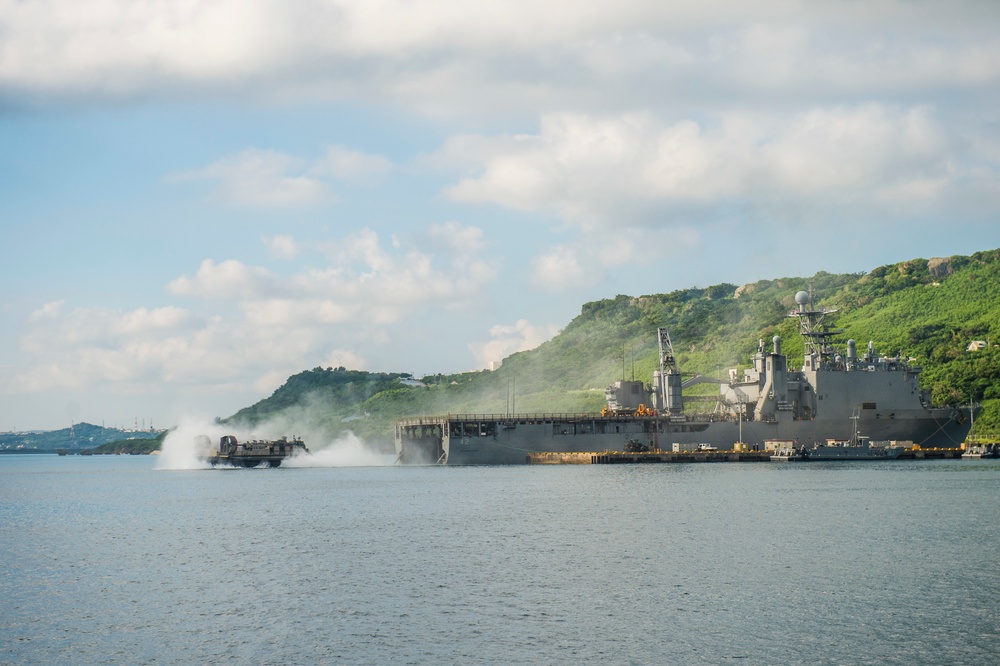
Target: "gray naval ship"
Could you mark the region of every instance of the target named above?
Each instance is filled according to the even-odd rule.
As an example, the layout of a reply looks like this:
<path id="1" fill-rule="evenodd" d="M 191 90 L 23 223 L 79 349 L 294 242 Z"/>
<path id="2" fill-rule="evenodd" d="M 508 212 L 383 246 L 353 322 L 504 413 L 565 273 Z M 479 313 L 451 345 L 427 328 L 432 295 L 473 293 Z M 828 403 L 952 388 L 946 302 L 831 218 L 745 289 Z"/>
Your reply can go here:
<path id="1" fill-rule="evenodd" d="M 830 328 L 825 320 L 837 310 L 814 306 L 809 292 L 795 294 L 796 309 L 787 316 L 798 318 L 805 345 L 802 369 L 790 369 L 777 335 L 769 352 L 761 340 L 751 369 L 729 371 L 728 382 L 697 375 L 683 379 L 666 329 L 658 329 L 660 366 L 653 374 L 651 386 L 637 381 L 619 381 L 606 388 L 607 407 L 599 414 L 472 414 L 406 418 L 395 423 L 396 460 L 404 464 L 488 465 L 527 463 L 529 454 L 540 452 L 678 451 L 716 449 L 779 450 L 805 451 L 819 459 L 833 452 L 834 442 L 849 442 L 860 429 L 871 442 L 851 450 L 861 458 L 895 457 L 873 441 L 925 448 L 959 448 L 968 433 L 972 416 L 967 408 L 931 406 L 929 392 L 919 388 L 920 369 L 903 358 L 879 356 L 872 342 L 860 356 L 855 341 L 849 339 L 843 354 L 834 348 L 833 336 L 844 331 Z M 719 393 L 713 411 L 700 413 L 685 412 L 683 389 L 698 383 L 718 383 Z M 861 447 L 872 453 L 861 455 Z"/>

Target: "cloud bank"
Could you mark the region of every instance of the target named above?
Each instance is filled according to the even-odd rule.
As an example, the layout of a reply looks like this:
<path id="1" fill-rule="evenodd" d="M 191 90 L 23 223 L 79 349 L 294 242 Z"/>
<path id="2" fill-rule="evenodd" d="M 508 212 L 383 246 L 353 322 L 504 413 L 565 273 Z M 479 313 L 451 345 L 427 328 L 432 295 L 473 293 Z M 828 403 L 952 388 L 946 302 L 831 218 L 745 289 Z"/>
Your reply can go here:
<path id="1" fill-rule="evenodd" d="M 293 3 L 261 0 L 196 3 L 162 0 L 140 3 L 118 0 L 82 4 L 68 0 L 30 2 L 0 1 L 0 88 L 43 104 L 52 99 L 83 98 L 119 99 L 146 96 L 232 95 L 260 99 L 382 99 L 434 114 L 602 105 L 613 99 L 627 108 L 643 107 L 651 98 L 659 106 L 710 105 L 713 99 L 806 98 L 904 96 L 933 85 L 959 91 L 995 83 L 1000 72 L 1000 41 L 996 36 L 997 6 L 984 2 L 922 3 L 882 0 L 858 5 L 830 0 L 808 3 L 779 0 L 742 5 L 717 1 L 650 3 L 641 0 L 533 3 L 522 0 L 468 4 L 431 0 L 305 0 Z"/>
<path id="2" fill-rule="evenodd" d="M 188 308 L 172 305 L 152 309 L 116 310 L 105 308 L 78 308 L 64 313 L 63 301 L 43 305 L 30 318 L 30 328 L 20 340 L 20 350 L 32 369 L 6 379 L 6 391 L 37 391 L 55 387 L 75 388 L 110 382 L 134 384 L 164 382 L 186 385 L 251 381 L 259 389 L 275 389 L 287 376 L 303 369 L 307 358 L 333 366 L 365 367 L 366 348 L 372 341 L 401 339 L 397 326 L 419 310 L 434 311 L 474 307 L 495 279 L 496 269 L 484 252 L 487 246 L 480 229 L 450 223 L 431 226 L 419 243 L 442 250 L 428 253 L 396 239 L 388 247 L 373 230 L 362 230 L 335 241 L 312 245 L 325 264 L 285 275 L 236 260 L 204 260 L 195 272 L 177 277 L 166 286 L 168 294 L 189 302 Z M 300 243 L 289 237 L 278 244 L 296 246 Z M 459 256 L 451 252 L 457 245 L 463 249 Z"/>
<path id="3" fill-rule="evenodd" d="M 897 206 L 934 204 L 982 164 L 962 158 L 963 149 L 928 108 L 894 108 L 874 103 L 857 106 L 814 109 L 788 117 L 757 117 L 732 113 L 702 124 L 689 120 L 666 124 L 646 112 L 602 118 L 577 114 L 558 114 L 542 117 L 538 134 L 510 136 L 466 136 L 450 139 L 436 159 L 443 163 L 477 166 L 478 174 L 463 178 L 445 191 L 454 201 L 495 204 L 523 211 L 548 211 L 583 229 L 624 221 L 639 224 L 645 215 L 655 215 L 661 225 L 699 208 L 717 209 L 735 203 L 761 207 L 777 202 L 836 205 L 862 200 L 878 203 L 890 212 Z"/>

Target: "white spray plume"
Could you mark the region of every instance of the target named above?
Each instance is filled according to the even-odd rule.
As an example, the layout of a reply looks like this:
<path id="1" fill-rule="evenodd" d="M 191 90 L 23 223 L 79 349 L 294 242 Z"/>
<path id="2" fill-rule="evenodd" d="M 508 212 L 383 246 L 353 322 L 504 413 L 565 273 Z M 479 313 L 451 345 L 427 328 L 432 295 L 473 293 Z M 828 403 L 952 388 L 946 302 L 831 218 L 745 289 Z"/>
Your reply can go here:
<path id="1" fill-rule="evenodd" d="M 271 440 L 283 436 L 296 436 L 281 429 L 288 423 L 263 423 L 252 429 L 239 428 L 212 422 L 185 420 L 166 436 L 156 464 L 156 469 L 175 470 L 202 469 L 210 468 L 209 464 L 199 457 L 196 441 L 201 434 L 208 437 L 215 446 L 223 435 L 234 435 L 240 442 L 258 439 Z M 282 462 L 282 467 L 331 467 L 392 465 L 395 461 L 394 455 L 375 452 L 353 433 L 348 432 L 332 442 L 318 433 L 306 434 L 302 438 L 310 453 L 296 454 Z"/>
<path id="2" fill-rule="evenodd" d="M 217 424 L 185 419 L 182 423 L 168 433 L 161 448 L 161 453 L 157 458 L 156 468 L 170 470 L 198 469 L 211 467 L 208 463 L 200 459 L 197 452 L 196 439 L 199 435 L 205 435 L 211 438 L 213 442 L 217 443 L 220 437 L 226 434 L 230 434 L 226 427 Z"/>
<path id="3" fill-rule="evenodd" d="M 359 466 L 381 466 L 394 464 L 395 456 L 391 454 L 384 454 L 373 451 L 359 438 L 351 432 L 347 432 L 339 438 L 323 448 L 303 454 L 297 454 L 283 462 L 282 466 L 293 467 L 336 467 Z"/>

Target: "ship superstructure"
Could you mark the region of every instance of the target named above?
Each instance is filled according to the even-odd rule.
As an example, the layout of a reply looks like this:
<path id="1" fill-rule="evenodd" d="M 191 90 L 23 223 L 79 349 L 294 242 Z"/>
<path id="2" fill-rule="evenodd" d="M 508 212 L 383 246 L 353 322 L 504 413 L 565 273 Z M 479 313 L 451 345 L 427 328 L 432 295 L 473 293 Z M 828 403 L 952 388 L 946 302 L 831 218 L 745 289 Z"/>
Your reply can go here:
<path id="1" fill-rule="evenodd" d="M 606 389 L 607 408 L 600 414 L 468 414 L 404 419 L 396 422 L 396 449 L 400 462 L 434 464 L 525 464 L 529 453 L 715 449 L 728 450 L 738 447 L 761 451 L 779 441 L 798 450 L 813 450 L 834 441 L 849 441 L 859 428 L 870 441 L 931 448 L 958 448 L 970 429 L 968 409 L 931 406 L 929 394 L 919 387 L 920 370 L 900 356 L 879 356 L 872 341 L 860 356 L 855 341 L 848 339 L 845 353 L 837 352 L 832 338 L 843 331 L 831 328 L 826 320 L 835 310 L 814 306 L 809 292 L 795 294 L 796 307 L 788 316 L 798 318 L 806 349 L 801 369 L 790 369 L 776 335 L 769 351 L 761 341 L 749 367 L 741 375 L 732 368 L 727 381 L 697 375 L 683 379 L 666 329 L 658 329 L 660 364 L 649 386 L 637 381 L 617 381 Z M 705 381 L 720 385 L 713 410 L 706 412 L 686 412 L 683 389 Z"/>

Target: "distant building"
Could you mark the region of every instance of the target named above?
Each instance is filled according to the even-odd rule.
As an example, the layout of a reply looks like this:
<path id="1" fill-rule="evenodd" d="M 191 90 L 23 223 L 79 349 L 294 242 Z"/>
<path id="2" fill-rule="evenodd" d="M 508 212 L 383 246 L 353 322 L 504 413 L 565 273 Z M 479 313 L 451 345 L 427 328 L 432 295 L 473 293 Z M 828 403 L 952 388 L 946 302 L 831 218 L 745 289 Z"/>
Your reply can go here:
<path id="1" fill-rule="evenodd" d="M 502 365 L 502 361 L 498 361 L 494 360 L 489 362 L 487 369 L 490 371 L 495 371 L 499 369 Z"/>
<path id="2" fill-rule="evenodd" d="M 973 340 L 969 345 L 967 349 L 968 352 L 980 351 L 988 347 L 988 343 L 986 341 L 978 340 Z"/>

